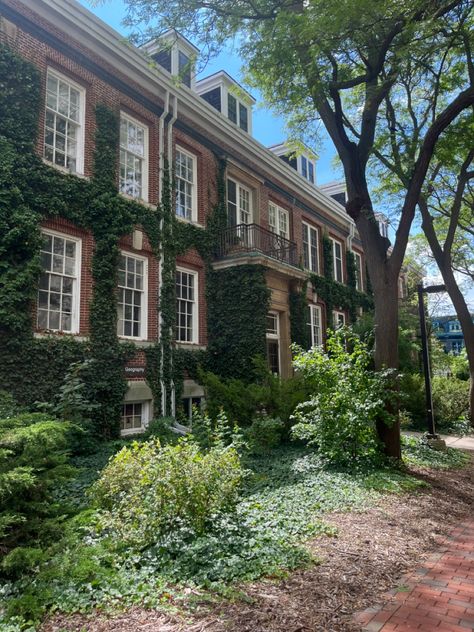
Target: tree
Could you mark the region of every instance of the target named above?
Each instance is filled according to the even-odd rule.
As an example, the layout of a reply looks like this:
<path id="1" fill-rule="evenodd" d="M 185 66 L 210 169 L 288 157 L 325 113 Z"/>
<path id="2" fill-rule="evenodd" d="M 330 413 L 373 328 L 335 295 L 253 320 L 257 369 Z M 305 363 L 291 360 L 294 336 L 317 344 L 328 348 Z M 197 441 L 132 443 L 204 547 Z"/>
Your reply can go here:
<path id="1" fill-rule="evenodd" d="M 459 279 L 474 281 L 474 148 L 474 123 L 471 108 L 467 108 L 445 131 L 437 143 L 420 194 L 418 204 L 421 214 L 421 226 L 461 325 L 465 341 L 471 376 L 470 403 L 470 418 L 474 426 L 474 325 Z M 447 40 L 441 54 L 433 56 L 423 43 L 410 61 L 400 72 L 392 90 L 385 98 L 384 114 L 388 130 L 377 138 L 374 155 L 389 172 L 379 173 L 382 189 L 390 195 L 399 194 L 402 189 L 408 190 L 418 155 L 420 138 L 441 109 L 446 108 L 455 89 L 464 81 L 474 84 L 474 65 L 472 55 L 472 12 L 460 14 L 458 21 L 442 34 Z M 414 243 L 419 247 L 424 242 L 418 237 Z M 418 98 L 412 99 L 418 93 Z"/>
<path id="2" fill-rule="evenodd" d="M 422 45 L 427 55 L 437 58 L 448 45 L 450 31 L 473 9 L 467 0 L 384 0 L 238 0 L 127 0 L 129 25 L 150 24 L 145 37 L 157 37 L 163 29 L 173 27 L 211 49 L 217 50 L 225 41 L 235 38 L 246 64 L 250 81 L 260 88 L 266 101 L 278 111 L 304 126 L 319 121 L 323 123 L 336 148 L 344 170 L 347 192 L 346 211 L 355 221 L 366 255 L 368 269 L 374 293 L 376 334 L 375 364 L 377 368 L 397 367 L 398 305 L 397 284 L 410 230 L 421 191 L 438 139 L 463 110 L 474 104 L 474 86 L 464 76 L 451 91 L 444 107 L 426 127 L 418 143 L 418 152 L 399 211 L 399 222 L 393 247 L 378 231 L 369 184 L 369 160 L 373 154 L 375 139 L 385 128 L 379 115 L 381 107 L 403 70 L 415 56 L 414 52 Z M 400 457 L 400 432 L 396 424 L 389 428 L 381 419 L 377 429 L 389 455 Z"/>

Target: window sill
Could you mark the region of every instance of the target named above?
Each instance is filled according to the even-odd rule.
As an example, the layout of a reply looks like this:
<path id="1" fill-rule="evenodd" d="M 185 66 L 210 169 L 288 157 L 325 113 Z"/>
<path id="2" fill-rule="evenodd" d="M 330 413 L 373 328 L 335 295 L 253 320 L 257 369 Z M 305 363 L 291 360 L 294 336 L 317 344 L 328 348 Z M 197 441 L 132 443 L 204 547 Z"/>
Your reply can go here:
<path id="1" fill-rule="evenodd" d="M 118 190 L 118 194 L 126 200 L 129 201 L 138 203 L 144 206 L 153 210 L 156 210 L 157 206 L 144 199 L 135 197 L 123 192 L 119 191 Z"/>
<path id="2" fill-rule="evenodd" d="M 55 169 L 61 173 L 65 175 L 69 175 L 78 177 L 78 178 L 86 180 L 90 180 L 90 178 L 83 173 L 72 171 L 70 169 L 61 166 L 49 161 L 42 157 L 42 162 L 47 166 Z"/>
<path id="3" fill-rule="evenodd" d="M 195 342 L 187 342 L 177 341 L 176 343 L 176 347 L 179 348 L 187 349 L 192 348 L 196 350 L 206 350 L 207 346 L 205 345 L 200 345 L 199 343 Z"/>
<path id="4" fill-rule="evenodd" d="M 123 437 L 137 435 L 142 434 L 146 431 L 146 427 L 142 425 L 142 427 L 138 429 L 138 428 L 122 430 L 120 432 L 120 436 Z"/>
<path id="5" fill-rule="evenodd" d="M 190 220 L 176 214 L 175 217 L 180 221 L 186 224 L 190 224 L 200 228 L 204 229 L 204 225 L 200 223 L 195 220 Z"/>
<path id="6" fill-rule="evenodd" d="M 73 338 L 79 341 L 84 341 L 88 340 L 88 337 L 79 335 L 79 332 L 66 332 L 54 330 L 38 330 L 33 333 L 34 338 L 54 338 L 52 337 L 60 338 L 58 337 L 65 338 Z"/>

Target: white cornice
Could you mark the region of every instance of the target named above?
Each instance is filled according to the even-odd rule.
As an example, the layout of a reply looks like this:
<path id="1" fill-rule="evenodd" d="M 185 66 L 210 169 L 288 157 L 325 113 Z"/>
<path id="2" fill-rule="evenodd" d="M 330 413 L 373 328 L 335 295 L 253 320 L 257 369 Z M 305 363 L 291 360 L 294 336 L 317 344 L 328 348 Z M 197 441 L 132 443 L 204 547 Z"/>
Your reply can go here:
<path id="1" fill-rule="evenodd" d="M 316 205 L 320 210 L 329 214 L 348 227 L 353 221 L 338 203 L 308 182 L 288 165 L 255 139 L 241 131 L 191 90 L 184 85 L 176 86 L 167 73 L 159 68 L 150 68 L 146 57 L 137 49 L 128 44 L 124 37 L 74 0 L 35 0 L 34 11 L 72 38 L 77 39 L 122 74 L 130 73 L 136 83 L 148 91 L 163 99 L 167 90 L 174 93 L 180 102 L 180 113 L 213 135 L 222 139 L 223 144 L 233 147 L 244 156 L 248 156 L 250 161 L 267 167 L 266 172 L 273 175 L 305 198 L 308 205 Z M 31 0 L 19 0 L 27 9 L 31 11 Z"/>

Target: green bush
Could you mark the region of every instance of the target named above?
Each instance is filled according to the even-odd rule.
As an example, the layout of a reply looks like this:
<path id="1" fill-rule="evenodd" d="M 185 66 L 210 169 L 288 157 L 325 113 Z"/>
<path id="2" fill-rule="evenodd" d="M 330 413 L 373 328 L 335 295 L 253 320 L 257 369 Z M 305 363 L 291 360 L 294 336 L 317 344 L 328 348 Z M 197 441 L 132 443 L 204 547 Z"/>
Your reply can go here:
<path id="1" fill-rule="evenodd" d="M 59 483 L 70 477 L 74 470 L 68 463 L 68 435 L 71 425 L 51 419 L 48 415 L 38 413 L 26 413 L 0 420 L 0 549 L 7 554 L 3 560 L 1 566 L 3 573 L 14 574 L 17 561 L 19 571 L 30 566 L 36 555 L 36 549 L 56 536 L 59 528 L 57 520 L 61 512 L 61 507 L 54 501 L 54 490 Z"/>
<path id="2" fill-rule="evenodd" d="M 440 428 L 448 428 L 460 420 L 467 416 L 469 407 L 469 382 L 455 378 L 449 378 L 434 376 L 432 383 L 433 404 L 436 422 Z"/>
<path id="3" fill-rule="evenodd" d="M 412 421 L 411 427 L 417 429 L 422 430 L 426 429 L 426 404 L 424 383 L 424 379 L 422 375 L 418 373 L 403 373 L 400 379 L 400 405 L 402 410 L 407 412 Z"/>
<path id="4" fill-rule="evenodd" d="M 314 388 L 314 394 L 312 398 L 297 407 L 294 417 L 297 424 L 292 428 L 294 436 L 318 447 L 319 452 L 325 461 L 333 465 L 353 468 L 361 462 L 373 462 L 380 459 L 380 449 L 375 427 L 376 420 L 381 418 L 390 423 L 385 406 L 391 373 L 370 371 L 371 357 L 366 345 L 349 328 L 344 328 L 330 334 L 327 341 L 327 353 L 319 348 L 314 348 L 307 352 L 299 351 L 294 360 L 294 366 Z"/>
<path id="5" fill-rule="evenodd" d="M 211 418 L 215 419 L 221 410 L 224 410 L 231 422 L 236 423 L 241 427 L 248 427 L 256 415 L 264 410 L 269 416 L 281 419 L 287 431 L 291 425 L 290 418 L 297 405 L 307 399 L 309 393 L 304 380 L 302 376 L 298 375 L 288 379 L 284 379 L 272 374 L 265 365 L 258 359 L 254 360 L 257 379 L 254 383 L 249 384 L 237 379 L 222 379 L 212 373 L 200 372 L 199 379 L 205 389 L 207 410 Z"/>
<path id="6" fill-rule="evenodd" d="M 194 443 L 183 438 L 176 446 L 161 446 L 159 440 L 155 439 L 141 443 L 134 442 L 130 447 L 124 447 L 109 463 L 92 489 L 92 497 L 103 510 L 102 525 L 117 540 L 135 546 L 146 546 L 156 541 L 159 536 L 183 525 L 192 529 L 199 534 L 204 532 L 215 515 L 233 509 L 237 503 L 243 472 L 238 454 L 233 447 L 211 449 L 205 453 Z"/>
<path id="7" fill-rule="evenodd" d="M 158 438 L 162 444 L 176 444 L 181 435 L 171 429 L 174 424 L 174 418 L 170 417 L 159 417 L 161 418 L 154 419 L 150 422 L 143 436 L 144 440 L 151 438 Z"/>
<path id="8" fill-rule="evenodd" d="M 257 415 L 249 428 L 244 431 L 244 438 L 251 452 L 255 454 L 263 454 L 276 447 L 281 443 L 283 434 L 285 429 L 283 423 L 280 419 L 269 417 L 265 415 Z"/>
<path id="9" fill-rule="evenodd" d="M 0 390 L 0 419 L 5 419 L 16 415 L 20 413 L 21 409 L 11 394 L 5 391 Z"/>

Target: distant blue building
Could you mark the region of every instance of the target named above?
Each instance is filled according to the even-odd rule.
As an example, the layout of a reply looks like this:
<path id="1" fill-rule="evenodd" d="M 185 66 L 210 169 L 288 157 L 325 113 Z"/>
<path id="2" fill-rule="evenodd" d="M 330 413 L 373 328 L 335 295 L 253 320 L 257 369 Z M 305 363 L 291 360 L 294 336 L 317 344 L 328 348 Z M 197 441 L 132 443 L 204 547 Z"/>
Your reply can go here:
<path id="1" fill-rule="evenodd" d="M 451 315 L 449 316 L 440 316 L 432 318 L 433 333 L 442 344 L 446 352 L 458 355 L 465 346 L 464 339 L 460 323 L 456 316 Z M 474 323 L 474 314 L 472 317 Z"/>

